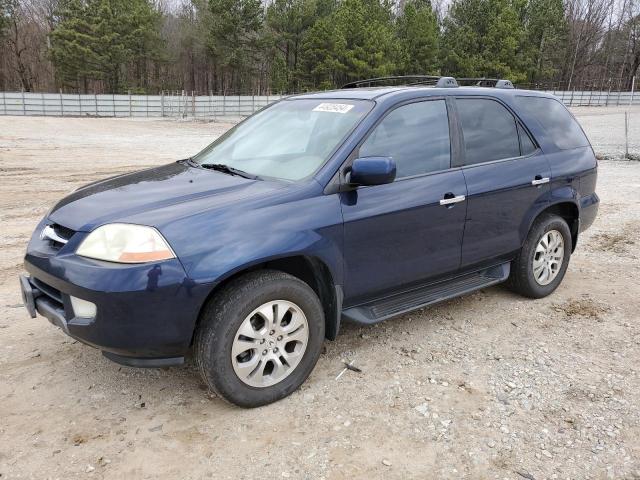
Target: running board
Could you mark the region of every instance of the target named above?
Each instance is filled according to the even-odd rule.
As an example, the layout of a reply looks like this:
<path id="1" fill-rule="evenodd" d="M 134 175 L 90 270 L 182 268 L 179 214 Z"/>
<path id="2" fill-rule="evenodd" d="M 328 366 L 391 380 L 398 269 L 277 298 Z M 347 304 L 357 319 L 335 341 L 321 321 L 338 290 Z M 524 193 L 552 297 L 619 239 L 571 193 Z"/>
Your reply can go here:
<path id="1" fill-rule="evenodd" d="M 361 324 L 372 324 L 436 303 L 466 294 L 470 292 L 503 282 L 508 278 L 510 270 L 510 263 L 508 262 L 493 267 L 414 289 L 387 297 L 368 303 L 346 309 L 342 311 L 343 318 Z"/>

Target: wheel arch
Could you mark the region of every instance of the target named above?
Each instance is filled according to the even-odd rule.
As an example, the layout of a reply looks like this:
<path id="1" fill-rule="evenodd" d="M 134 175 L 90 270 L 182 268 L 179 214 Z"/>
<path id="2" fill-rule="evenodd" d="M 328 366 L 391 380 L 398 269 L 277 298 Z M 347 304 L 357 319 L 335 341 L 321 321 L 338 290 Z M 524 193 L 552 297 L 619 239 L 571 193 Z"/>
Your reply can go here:
<path id="1" fill-rule="evenodd" d="M 335 340 L 339 330 L 342 305 L 342 289 L 340 285 L 336 285 L 332 273 L 327 265 L 319 258 L 307 255 L 291 255 L 283 257 L 262 260 L 241 267 L 229 273 L 216 283 L 207 296 L 200 309 L 192 336 L 192 341 L 199 326 L 201 313 L 207 304 L 219 291 L 238 278 L 250 272 L 262 270 L 278 270 L 296 277 L 311 287 L 319 298 L 323 307 L 325 318 L 325 339 Z"/>
<path id="2" fill-rule="evenodd" d="M 526 229 L 527 234 L 536 220 L 543 214 L 554 214 L 559 216 L 567 222 L 572 236 L 572 252 L 575 250 L 578 239 L 580 220 L 580 210 L 577 203 L 573 201 L 565 200 L 548 205 L 531 217 L 527 230 Z"/>

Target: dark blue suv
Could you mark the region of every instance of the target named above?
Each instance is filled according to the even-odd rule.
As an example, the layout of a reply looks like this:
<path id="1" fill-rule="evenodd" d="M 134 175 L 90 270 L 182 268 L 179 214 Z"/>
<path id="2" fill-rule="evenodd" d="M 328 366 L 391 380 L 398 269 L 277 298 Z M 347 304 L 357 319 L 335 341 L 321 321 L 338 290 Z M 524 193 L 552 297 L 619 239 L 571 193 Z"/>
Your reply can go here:
<path id="1" fill-rule="evenodd" d="M 293 96 L 273 104 L 238 124 L 193 158 L 87 185 L 61 200 L 37 226 L 26 252 L 25 265 L 29 275 L 20 278 L 25 305 L 34 318 L 38 312 L 71 336 L 102 351 L 107 358 L 126 365 L 156 367 L 181 364 L 190 350 L 207 385 L 228 401 L 247 407 L 263 405 L 288 395 L 304 382 L 317 362 L 324 338 L 335 339 L 343 320 L 369 324 L 501 282 L 527 297 L 538 298 L 551 294 L 561 282 L 580 233 L 594 222 L 599 201 L 595 192 L 597 165 L 593 150 L 575 118 L 551 95 L 515 89 L 508 81 L 495 81 L 491 87 L 459 87 L 455 80 L 443 76 L 432 85 L 355 88 Z"/>

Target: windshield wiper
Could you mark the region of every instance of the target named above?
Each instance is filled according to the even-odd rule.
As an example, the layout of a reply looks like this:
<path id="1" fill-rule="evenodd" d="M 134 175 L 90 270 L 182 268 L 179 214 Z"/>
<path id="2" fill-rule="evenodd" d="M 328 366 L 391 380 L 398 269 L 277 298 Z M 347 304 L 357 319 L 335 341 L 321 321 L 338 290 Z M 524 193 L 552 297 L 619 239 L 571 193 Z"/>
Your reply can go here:
<path id="1" fill-rule="evenodd" d="M 243 171 L 243 170 L 232 167 L 225 164 L 199 164 L 200 167 L 210 169 L 231 175 L 235 175 L 250 179 L 254 179 L 255 180 L 260 178 L 259 176 Z"/>

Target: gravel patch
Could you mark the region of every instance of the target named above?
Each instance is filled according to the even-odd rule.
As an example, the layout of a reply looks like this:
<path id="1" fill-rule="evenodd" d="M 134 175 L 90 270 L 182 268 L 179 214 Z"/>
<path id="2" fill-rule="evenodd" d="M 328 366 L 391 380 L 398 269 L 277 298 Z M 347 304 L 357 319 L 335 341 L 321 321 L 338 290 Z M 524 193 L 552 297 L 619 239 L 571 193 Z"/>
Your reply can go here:
<path id="1" fill-rule="evenodd" d="M 600 162 L 598 190 L 603 205 L 594 226 L 581 237 L 562 286 L 551 296 L 535 302 L 515 295 L 498 286 L 369 327 L 345 325 L 337 341 L 328 343 L 310 379 L 288 399 L 253 411 L 233 408 L 207 391 L 191 363 L 181 368 L 144 370 L 121 367 L 103 358 L 98 351 L 77 343 L 41 318 L 30 319 L 21 305 L 17 280 L 26 243 L 38 220 L 58 198 L 89 181 L 190 156 L 228 128 L 229 124 L 117 119 L 80 119 L 0 117 L 0 328 L 0 478 L 255 478 L 336 479 L 369 478 L 410 479 L 640 479 L 640 266 L 637 250 L 640 239 L 640 162 L 609 160 Z M 620 109 L 574 109 L 600 155 L 620 158 Z M 640 111 L 632 112 L 634 148 L 638 151 Z M 361 370 L 342 372 L 346 361 Z"/>

